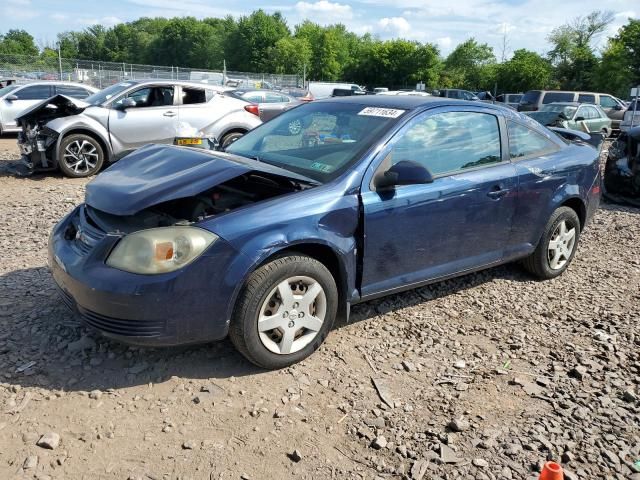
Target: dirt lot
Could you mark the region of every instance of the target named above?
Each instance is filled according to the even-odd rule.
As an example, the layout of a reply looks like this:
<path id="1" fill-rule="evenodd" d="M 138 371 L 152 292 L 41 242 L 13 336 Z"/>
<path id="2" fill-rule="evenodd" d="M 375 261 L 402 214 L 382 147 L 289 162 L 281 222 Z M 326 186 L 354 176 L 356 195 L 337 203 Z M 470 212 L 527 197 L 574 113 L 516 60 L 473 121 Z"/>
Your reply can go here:
<path id="1" fill-rule="evenodd" d="M 46 242 L 51 226 L 83 198 L 84 180 L 70 180 L 54 175 L 15 179 L 6 169 L 16 159 L 15 138 L 3 138 L 0 147 L 0 478 L 58 479 L 354 479 L 395 478 L 428 479 L 533 479 L 545 459 L 561 461 L 569 479 L 640 479 L 640 214 L 640 210 L 605 204 L 583 236 L 575 262 L 564 276 L 549 282 L 534 281 L 514 264 L 357 306 L 350 324 L 336 327 L 321 350 L 300 365 L 277 372 L 260 371 L 243 360 L 227 342 L 181 349 L 142 349 L 123 346 L 88 332 L 59 301 L 46 265 Z"/>

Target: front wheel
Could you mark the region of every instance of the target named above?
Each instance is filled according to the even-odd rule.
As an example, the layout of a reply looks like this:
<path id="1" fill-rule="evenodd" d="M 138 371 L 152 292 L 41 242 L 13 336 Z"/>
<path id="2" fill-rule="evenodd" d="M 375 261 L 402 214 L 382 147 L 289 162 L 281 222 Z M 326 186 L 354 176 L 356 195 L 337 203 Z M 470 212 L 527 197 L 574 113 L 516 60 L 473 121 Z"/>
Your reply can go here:
<path id="1" fill-rule="evenodd" d="M 550 279 L 559 276 L 567 269 L 575 254 L 580 234 L 580 222 L 578 216 L 574 210 L 568 207 L 560 207 L 553 213 L 546 226 L 543 234 L 535 251 L 523 261 L 524 268 L 541 279 Z"/>
<path id="2" fill-rule="evenodd" d="M 256 365 L 268 369 L 282 368 L 298 362 L 312 354 L 322 343 L 332 327 L 337 312 L 338 296 L 335 280 L 327 268 L 315 259 L 301 255 L 288 255 L 273 260 L 257 269 L 249 278 L 239 297 L 230 327 L 229 335 L 236 348 L 250 361 Z"/>
<path id="3" fill-rule="evenodd" d="M 98 173 L 104 161 L 104 152 L 102 147 L 98 141 L 90 136 L 82 134 L 72 134 L 62 140 L 59 153 L 58 161 L 58 165 L 61 171 L 65 176 L 74 178 L 87 177 Z"/>

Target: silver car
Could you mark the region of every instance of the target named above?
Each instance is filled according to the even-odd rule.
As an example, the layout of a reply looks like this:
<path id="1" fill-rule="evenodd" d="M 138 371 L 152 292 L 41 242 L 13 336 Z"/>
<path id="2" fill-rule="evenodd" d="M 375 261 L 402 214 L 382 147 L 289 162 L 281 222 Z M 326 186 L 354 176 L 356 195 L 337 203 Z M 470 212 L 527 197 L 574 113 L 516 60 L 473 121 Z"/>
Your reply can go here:
<path id="1" fill-rule="evenodd" d="M 47 100 L 23 113 L 18 119 L 22 130 L 18 139 L 23 161 L 31 171 L 60 169 L 68 177 L 85 177 L 97 173 L 105 162 L 112 162 L 143 145 L 151 143 L 171 144 L 179 137 L 214 137 L 222 149 L 262 122 L 249 103 L 230 94 L 231 89 L 199 83 L 164 80 L 126 81 L 111 86 L 81 101 L 58 95 Z"/>
<path id="2" fill-rule="evenodd" d="M 59 94 L 78 99 L 84 99 L 98 91 L 98 89 L 83 84 L 67 82 L 49 81 L 41 81 L 24 84 L 13 84 L 0 89 L 0 134 L 10 132 L 16 132 L 20 131 L 20 127 L 16 125 L 15 118 L 22 112 L 46 99 Z"/>

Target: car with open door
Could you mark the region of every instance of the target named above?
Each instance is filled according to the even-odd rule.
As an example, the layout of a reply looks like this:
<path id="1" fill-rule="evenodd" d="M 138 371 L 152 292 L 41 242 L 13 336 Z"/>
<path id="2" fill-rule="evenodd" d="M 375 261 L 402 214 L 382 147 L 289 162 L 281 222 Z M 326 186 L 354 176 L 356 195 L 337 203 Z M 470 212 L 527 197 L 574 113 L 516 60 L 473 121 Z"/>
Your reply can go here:
<path id="1" fill-rule="evenodd" d="M 113 162 L 142 146 L 151 143 L 172 144 L 183 130 L 195 130 L 201 138 L 214 138 L 222 147 L 226 147 L 245 133 L 261 123 L 257 112 L 250 104 L 230 94 L 231 88 L 193 82 L 164 80 L 124 81 L 106 88 L 80 101 L 58 94 L 44 100 L 21 113 L 17 120 L 21 131 L 17 139 L 23 162 L 30 172 L 35 171 L 59 170 L 68 177 L 86 177 L 98 173 L 102 166 Z"/>
<path id="2" fill-rule="evenodd" d="M 432 97 L 371 95 L 329 99 L 301 105 L 256 128 L 220 152 L 159 145 L 143 147 L 110 167 L 87 185 L 85 200 L 56 224 L 49 239 L 49 264 L 63 301 L 90 326 L 112 338 L 134 344 L 162 346 L 219 340 L 228 336 L 241 353 L 255 365 L 278 369 L 305 359 L 321 345 L 337 318 L 348 319 L 350 305 L 516 260 L 539 279 L 550 279 L 561 275 L 573 261 L 582 232 L 596 211 L 600 197 L 599 149 L 586 142 L 591 136 L 580 132 L 550 130 L 522 114 L 497 105 Z"/>

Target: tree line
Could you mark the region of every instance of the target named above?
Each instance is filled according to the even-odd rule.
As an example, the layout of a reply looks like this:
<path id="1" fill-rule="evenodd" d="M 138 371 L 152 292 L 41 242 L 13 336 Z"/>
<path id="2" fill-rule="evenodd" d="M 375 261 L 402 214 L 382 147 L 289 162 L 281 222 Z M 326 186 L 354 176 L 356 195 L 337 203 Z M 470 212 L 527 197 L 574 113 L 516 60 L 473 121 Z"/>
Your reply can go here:
<path id="1" fill-rule="evenodd" d="M 471 38 L 459 44 L 445 57 L 436 45 L 401 39 L 382 40 L 369 34 L 357 35 L 340 24 L 321 26 L 309 20 L 290 28 L 281 14 L 258 10 L 247 16 L 197 19 L 192 17 L 170 18 L 144 18 L 107 28 L 98 24 L 82 30 L 59 33 L 57 46 L 37 47 L 32 36 L 24 30 L 11 30 L 0 36 L 0 53 L 56 57 L 58 45 L 64 58 L 162 65 L 221 70 L 225 61 L 229 70 L 263 73 L 305 74 L 308 80 L 347 80 L 372 87 L 385 86 L 393 88 L 412 87 L 423 81 L 428 88 L 459 88 L 505 92 L 521 92 L 537 88 L 604 91 L 626 98 L 630 88 L 640 82 L 640 19 L 631 19 L 599 50 L 594 47 L 595 41 L 613 21 L 613 13 L 604 11 L 595 11 L 554 29 L 547 37 L 552 49 L 544 55 L 525 49 L 516 49 L 510 59 L 504 59 L 508 38 L 505 34 L 500 62 L 491 46 Z"/>

